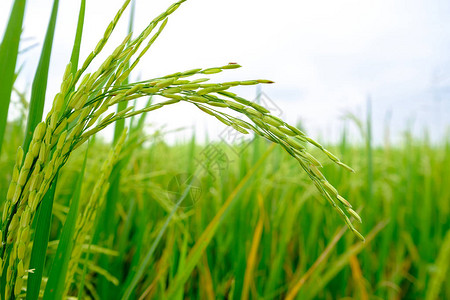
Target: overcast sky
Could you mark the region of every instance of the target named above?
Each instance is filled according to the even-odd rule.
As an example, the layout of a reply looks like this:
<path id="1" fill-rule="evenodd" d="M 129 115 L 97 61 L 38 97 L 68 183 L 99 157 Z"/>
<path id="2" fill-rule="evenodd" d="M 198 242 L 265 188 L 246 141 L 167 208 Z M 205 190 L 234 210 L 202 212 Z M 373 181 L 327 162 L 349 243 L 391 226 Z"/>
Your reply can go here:
<path id="1" fill-rule="evenodd" d="M 144 79 L 193 68 L 218 66 L 231 62 L 238 62 L 243 68 L 212 76 L 213 80 L 240 80 L 261 78 L 274 80 L 275 84 L 262 87 L 263 92 L 279 107 L 283 117 L 293 124 L 300 120 L 311 135 L 326 140 L 337 139 L 344 123 L 343 117 L 348 111 L 364 119 L 368 95 L 372 99 L 375 138 L 381 142 L 387 125 L 395 139 L 410 125 L 418 135 L 427 126 L 436 138 L 449 126 L 450 114 L 450 1 L 438 0 L 425 1 L 413 0 L 404 1 L 384 0 L 373 1 L 355 0 L 304 1 L 286 0 L 275 1 L 257 0 L 188 0 L 170 18 L 166 28 L 132 77 Z M 21 50 L 37 43 L 36 47 L 23 53 L 19 61 L 25 66 L 18 84 L 29 89 L 37 63 L 51 10 L 52 0 L 37 0 L 27 2 Z M 79 5 L 78 1 L 60 1 L 47 94 L 49 104 L 58 90 L 65 66 L 69 59 L 75 32 Z M 171 128 L 196 126 L 197 133 L 207 132 L 211 138 L 224 129 L 219 123 L 184 104 L 148 115 L 155 126 L 167 125 Z M 122 2 L 121 0 L 87 0 L 85 25 L 82 44 L 81 61 L 92 50 Z M 135 32 L 140 31 L 157 15 L 168 7 L 173 1 L 152 1 L 138 0 L 136 4 Z M 127 30 L 129 11 L 127 11 L 105 52 L 109 53 L 123 38 Z M 0 33 L 4 31 L 13 1 L 0 1 Z M 251 100 L 255 98 L 256 88 L 252 86 L 236 90 Z"/>

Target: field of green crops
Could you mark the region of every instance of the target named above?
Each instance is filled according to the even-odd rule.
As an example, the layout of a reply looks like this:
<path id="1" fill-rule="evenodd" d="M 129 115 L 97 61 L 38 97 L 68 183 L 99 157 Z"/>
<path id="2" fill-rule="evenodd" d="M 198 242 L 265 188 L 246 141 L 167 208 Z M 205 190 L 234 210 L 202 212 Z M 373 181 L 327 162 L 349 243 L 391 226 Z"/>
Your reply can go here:
<path id="1" fill-rule="evenodd" d="M 229 91 L 231 87 L 273 83 L 263 79 L 215 83 L 208 81 L 213 74 L 239 68 L 235 63 L 213 68 L 195 69 L 130 83 L 129 74 L 163 30 L 168 18 L 184 1 L 177 2 L 152 21 L 141 34 L 129 35 L 95 72 L 85 74 L 88 67 L 102 50 L 130 1 L 126 1 L 91 54 L 82 62 L 79 56 L 83 29 L 85 1 L 81 1 L 78 24 L 70 61 L 62 78 L 61 91 L 52 99 L 45 98 L 53 37 L 59 2 L 55 0 L 39 62 L 29 97 L 16 88 L 18 50 L 26 0 L 15 0 L 0 49 L 0 180 L 0 299 L 308 299 L 450 299 L 450 175 L 450 136 L 434 143 L 406 132 L 399 143 L 378 145 L 373 143 L 370 111 L 366 120 L 353 119 L 362 141 L 358 143 L 344 131 L 339 142 L 320 144 L 295 127 L 274 116 L 258 103 L 246 100 Z M 194 136 L 187 142 L 168 143 L 163 129 L 147 126 L 156 110 L 182 101 L 205 112 L 204 118 L 215 118 L 230 129 L 249 136 L 243 143 L 233 143 L 224 140 L 200 142 Z M 7 117 L 12 93 L 20 98 L 14 112 L 19 118 Z M 114 129 L 113 141 L 104 140 L 99 132 L 108 126 Z M 52 109 L 44 116 L 44 104 L 52 102 Z M 142 108 L 134 107 L 138 100 Z"/>
<path id="2" fill-rule="evenodd" d="M 197 144 L 194 139 L 190 144 L 168 146 L 159 136 L 150 136 L 151 145 L 146 148 L 135 145 L 128 146 L 133 153 L 124 164 L 116 192 L 120 194 L 113 207 L 102 207 L 103 215 L 96 222 L 96 237 L 89 255 L 85 283 L 86 295 L 99 299 L 113 299 L 127 289 L 134 274 L 143 267 L 143 273 L 131 298 L 154 299 L 231 299 L 337 299 L 446 299 L 450 297 L 448 270 L 450 253 L 450 192 L 445 188 L 450 179 L 450 142 L 435 145 L 405 136 L 404 144 L 392 148 L 380 147 L 374 148 L 369 158 L 366 146 L 350 145 L 344 140 L 331 149 L 357 170 L 356 174 L 344 172 L 331 165 L 326 165 L 324 173 L 356 207 L 361 207 L 362 224 L 360 228 L 366 239 L 365 243 L 358 241 L 322 199 L 314 186 L 287 154 L 261 139 L 252 140 L 239 156 L 226 143 Z M 79 149 L 61 172 L 56 192 L 46 271 L 50 265 L 86 150 Z M 90 144 L 81 200 L 81 206 L 91 192 L 108 145 L 97 140 Z M 9 142 L 1 160 L 2 170 L 10 170 L 14 162 L 14 149 L 20 144 L 22 128 L 19 124 L 9 124 L 6 137 Z M 181 195 L 193 175 L 191 190 L 157 244 L 158 235 L 164 227 L 177 195 Z M 2 173 L 0 189 L 3 199 L 11 174 L 7 171 Z M 205 149 L 215 149 L 224 158 L 215 160 L 204 156 Z M 209 243 L 199 252 L 193 246 L 209 232 Z M 82 275 L 84 265 L 80 265 L 77 277 Z M 373 163 L 372 173 L 368 172 L 370 158 Z M 193 256 L 197 257 L 195 265 L 189 266 Z M 79 286 L 73 285 L 74 296 Z"/>

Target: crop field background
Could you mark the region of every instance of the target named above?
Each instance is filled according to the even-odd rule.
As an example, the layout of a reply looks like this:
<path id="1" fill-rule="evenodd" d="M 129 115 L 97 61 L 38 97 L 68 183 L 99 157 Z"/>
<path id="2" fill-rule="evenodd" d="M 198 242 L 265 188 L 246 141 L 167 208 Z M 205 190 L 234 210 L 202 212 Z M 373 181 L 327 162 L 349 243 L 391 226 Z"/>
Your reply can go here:
<path id="1" fill-rule="evenodd" d="M 420 138 L 409 129 L 396 141 L 374 142 L 372 112 L 346 120 L 354 131 L 342 130 L 335 141 L 321 140 L 323 147 L 297 129 L 270 115 L 260 106 L 226 91 L 230 86 L 270 84 L 269 80 L 259 80 L 207 85 L 201 81 L 183 82 L 193 74 L 186 72 L 134 84 L 127 77 L 134 66 L 126 55 L 129 47 L 140 43 L 126 40 L 116 54 L 120 59 L 111 58 L 90 84 L 98 86 L 85 96 L 76 97 L 88 89 L 90 79 L 75 82 L 84 60 L 79 57 L 85 1 L 81 1 L 78 25 L 80 34 L 75 36 L 71 59 L 62 81 L 61 91 L 46 118 L 43 110 L 54 101 L 45 97 L 52 37 L 52 18 L 56 18 L 58 4 L 56 0 L 30 96 L 15 86 L 18 70 L 15 61 L 21 54 L 18 50 L 25 0 L 15 0 L 0 50 L 0 130 L 0 202 L 2 215 L 0 299 L 329 299 L 450 299 L 450 136 L 444 134 L 436 141 L 423 134 Z M 202 110 L 205 118 L 215 117 L 234 132 L 239 139 L 198 138 L 195 133 L 182 140 L 169 140 L 174 131 L 152 125 L 152 111 L 180 101 L 193 104 Z M 184 0 L 168 8 L 155 23 L 155 39 L 164 28 L 167 18 Z M 219 68 L 198 69 L 194 75 L 208 76 L 240 66 L 233 63 Z M 213 110 L 231 108 L 247 117 L 248 123 Z M 103 137 L 101 131 L 107 125 L 114 131 L 112 140 Z M 139 98 L 150 110 L 130 107 Z M 329 201 L 333 197 L 343 215 L 336 214 Z M 12 93 L 16 101 L 8 113 Z M 87 128 L 77 132 L 80 123 Z M 176 134 L 185 132 L 181 127 Z"/>
<path id="2" fill-rule="evenodd" d="M 226 200 L 231 194 L 232 202 L 220 216 L 219 227 L 177 297 L 193 299 L 240 298 L 257 298 L 276 299 L 297 294 L 298 299 L 334 299 L 339 298 L 370 299 L 445 299 L 450 296 L 448 273 L 450 238 L 450 193 L 445 187 L 450 178 L 450 142 L 432 145 L 425 140 L 413 140 L 406 134 L 404 145 L 393 147 L 375 147 L 369 156 L 366 146 L 347 144 L 344 136 L 342 141 L 331 149 L 359 171 L 353 175 L 326 164 L 324 172 L 346 198 L 353 200 L 355 206 L 362 207 L 360 214 L 363 219 L 361 231 L 366 237 L 366 243 L 358 241 L 346 228 L 338 217 L 332 214 L 306 175 L 299 173 L 297 163 L 280 149 L 273 149 L 263 139 L 254 139 L 238 157 L 228 145 L 221 143 L 208 144 L 230 160 L 203 160 L 204 165 L 198 169 L 198 162 L 207 146 L 194 143 L 168 145 L 159 137 L 148 137 L 152 144 L 147 147 L 133 147 L 133 154 L 121 172 L 120 195 L 113 211 L 99 224 L 109 224 L 109 237 L 101 233 L 95 249 L 89 258 L 92 269 L 87 272 L 88 293 L 100 299 L 111 299 L 126 288 L 131 275 L 144 265 L 145 272 L 132 297 L 162 298 L 178 276 L 185 271 L 189 252 L 224 206 Z M 59 235 L 66 216 L 84 152 L 78 151 L 61 172 L 56 193 L 50 239 L 54 244 L 48 249 L 48 261 L 52 260 Z M 90 143 L 81 199 L 87 199 L 98 176 L 97 172 L 109 146 L 101 141 Z M 181 195 L 184 183 L 194 174 L 195 178 L 192 184 L 195 188 L 184 201 L 149 260 L 144 261 L 173 206 L 174 195 Z M 2 170 L 10 170 L 14 163 L 14 150 L 21 142 L 23 125 L 11 122 L 6 137 L 9 141 L 1 161 Z M 2 175 L 1 190 L 4 199 L 11 175 L 6 172 Z M 264 161 L 249 179 L 245 178 L 259 159 Z M 373 162 L 372 173 L 367 172 L 369 160 Z M 243 183 L 242 189 L 236 188 Z"/>

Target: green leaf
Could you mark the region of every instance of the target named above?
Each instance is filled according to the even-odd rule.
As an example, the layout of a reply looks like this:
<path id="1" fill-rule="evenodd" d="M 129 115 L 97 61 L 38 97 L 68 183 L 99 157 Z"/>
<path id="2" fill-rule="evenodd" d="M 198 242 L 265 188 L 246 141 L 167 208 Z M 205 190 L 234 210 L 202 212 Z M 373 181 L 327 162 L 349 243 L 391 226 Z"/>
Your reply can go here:
<path id="1" fill-rule="evenodd" d="M 74 43 L 72 50 L 70 61 L 71 63 L 71 73 L 75 76 L 76 73 L 78 68 L 79 58 L 80 49 L 81 45 L 82 35 L 84 25 L 85 11 L 86 2 L 85 0 L 81 0 L 80 8 L 79 13 L 76 33 Z M 66 108 L 68 103 L 69 98 L 67 97 L 66 97 L 63 104 L 63 107 Z M 69 92 L 68 95 L 70 94 Z"/>
<path id="2" fill-rule="evenodd" d="M 431 274 L 430 282 L 429 287 L 426 292 L 426 300 L 439 299 L 439 293 L 442 287 L 448 279 L 448 272 L 450 264 L 450 230 L 447 230 L 447 233 L 446 233 L 442 243 L 434 265 L 436 266 L 436 271 Z"/>
<path id="3" fill-rule="evenodd" d="M 33 132 L 37 124 L 41 122 L 42 118 L 45 100 L 45 95 L 47 86 L 49 65 L 57 16 L 59 0 L 54 0 L 50 19 L 41 54 L 35 76 L 33 81 L 30 102 L 29 112 L 25 136 L 25 140 L 23 145 L 23 149 L 26 154 L 27 151 L 32 138 Z"/>
<path id="4" fill-rule="evenodd" d="M 38 299 L 45 261 L 48 244 L 52 214 L 53 201 L 57 182 L 57 174 L 54 180 L 47 192 L 44 196 L 39 208 L 36 230 L 31 255 L 29 269 L 33 269 L 34 273 L 29 273 L 27 284 L 27 294 L 26 299 L 31 300 Z"/>
<path id="5" fill-rule="evenodd" d="M 380 221 L 372 230 L 367 236 L 365 241 L 361 241 L 349 248 L 342 254 L 331 263 L 326 266 L 326 270 L 321 274 L 316 273 L 316 276 L 320 276 L 320 280 L 315 280 L 311 279 L 311 290 L 309 294 L 308 294 L 311 299 L 315 299 L 320 292 L 323 291 L 326 285 L 347 265 L 351 256 L 357 255 L 363 250 L 368 247 L 370 243 L 378 234 L 388 223 L 388 221 Z"/>
<path id="6" fill-rule="evenodd" d="M 1 154 L 2 144 L 6 127 L 11 94 L 15 78 L 15 69 L 18 53 L 19 45 L 26 2 L 26 0 L 15 0 L 11 13 L 3 39 L 3 40 L 0 46 L 0 64 L 1 68 L 0 77 L 0 152 Z"/>
<path id="7" fill-rule="evenodd" d="M 82 35 L 84 23 L 85 13 L 85 8 L 86 2 L 85 0 L 81 0 L 81 2 L 78 20 L 76 34 L 74 43 L 70 60 L 72 65 L 71 64 L 72 69 L 71 71 L 74 76 L 78 68 L 79 56 L 81 44 Z"/>
<path id="8" fill-rule="evenodd" d="M 72 253 L 75 228 L 79 207 L 81 193 L 81 189 L 85 171 L 88 151 L 89 147 L 86 151 L 84 160 L 75 190 L 72 192 L 74 193 L 70 209 L 63 227 L 56 254 L 51 267 L 44 295 L 44 299 L 62 299 L 64 291 L 66 275 L 69 261 Z"/>

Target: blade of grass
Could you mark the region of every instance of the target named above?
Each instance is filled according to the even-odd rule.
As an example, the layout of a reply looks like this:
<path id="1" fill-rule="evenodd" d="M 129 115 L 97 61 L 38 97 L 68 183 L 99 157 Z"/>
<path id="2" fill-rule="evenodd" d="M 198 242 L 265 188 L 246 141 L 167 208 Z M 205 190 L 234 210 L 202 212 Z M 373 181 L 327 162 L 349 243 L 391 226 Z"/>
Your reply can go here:
<path id="1" fill-rule="evenodd" d="M 49 274 L 47 283 L 44 294 L 44 299 L 62 299 L 64 291 L 65 285 L 66 274 L 73 247 L 73 241 L 75 228 L 79 207 L 81 193 L 81 189 L 86 167 L 87 157 L 89 147 L 88 143 L 88 149 L 86 149 L 85 156 L 73 197 L 69 212 L 63 227 L 57 250 Z"/>
<path id="2" fill-rule="evenodd" d="M 71 64 L 71 71 L 74 76 L 78 68 L 79 56 L 81 44 L 83 28 L 84 24 L 85 12 L 86 0 L 81 0 L 79 15 L 78 20 L 76 33 L 74 43 L 70 60 Z"/>
<path id="3" fill-rule="evenodd" d="M 214 286 L 211 273 L 208 262 L 208 260 L 206 255 L 207 254 L 203 255 L 201 271 L 201 276 L 203 284 L 202 283 L 203 287 L 205 293 L 206 299 L 211 300 L 217 299 L 217 298 L 214 292 Z M 179 298 L 182 299 L 184 298 Z"/>
<path id="4" fill-rule="evenodd" d="M 39 212 L 37 218 L 37 223 L 31 255 L 29 268 L 35 271 L 33 273 L 29 273 L 27 283 L 27 294 L 26 299 L 31 300 L 38 299 L 41 284 L 47 249 L 50 231 L 50 227 L 52 218 L 52 209 L 57 179 L 57 175 L 44 197 L 39 208 Z"/>
<path id="5" fill-rule="evenodd" d="M 45 100 L 45 95 L 47 86 L 49 66 L 55 28 L 59 3 L 59 0 L 54 0 L 51 15 L 46 34 L 40 58 L 33 82 L 31 94 L 29 111 L 23 147 L 24 152 L 26 153 L 32 138 L 33 132 L 36 126 L 42 119 Z"/>
<path id="6" fill-rule="evenodd" d="M 15 78 L 15 70 L 18 54 L 19 44 L 21 35 L 24 12 L 26 4 L 26 0 L 16 0 L 14 3 L 1 45 L 0 43 L 0 65 L 2 69 L 0 73 L 0 155 L 2 148 L 2 144 L 6 127 L 11 94 Z"/>
<path id="7" fill-rule="evenodd" d="M 330 243 L 314 263 L 308 270 L 293 286 L 287 293 L 286 300 L 293 300 L 307 280 L 321 264 L 325 263 L 331 253 L 331 250 L 335 247 L 337 243 L 342 237 L 347 229 L 347 227 L 342 227 L 335 235 Z"/>
<path id="8" fill-rule="evenodd" d="M 23 147 L 25 153 L 27 152 L 32 138 L 33 132 L 38 123 L 41 122 L 45 100 L 45 95 L 48 78 L 48 72 L 53 41 L 59 3 L 59 0 L 54 0 L 51 14 L 40 58 L 32 86 L 29 111 Z M 43 271 L 45 263 L 46 253 L 49 238 L 54 196 L 57 180 L 57 174 L 54 180 L 44 197 L 40 206 L 37 222 L 34 240 L 30 261 L 30 269 L 35 269 L 34 273 L 30 274 L 27 283 L 27 299 L 38 299 Z"/>
<path id="9" fill-rule="evenodd" d="M 367 118 L 366 131 L 367 129 L 366 136 L 367 161 L 367 176 L 368 192 L 367 199 L 369 203 L 371 203 L 373 198 L 373 164 L 372 129 L 372 115 L 371 100 L 370 95 L 367 100 Z"/>
<path id="10" fill-rule="evenodd" d="M 132 229 L 136 207 L 136 202 L 134 198 L 132 198 L 130 204 L 122 231 L 118 240 L 118 245 L 119 257 L 124 257 L 126 254 L 126 250 L 128 242 L 129 235 Z"/>
<path id="11" fill-rule="evenodd" d="M 311 290 L 308 294 L 309 298 L 315 299 L 320 291 L 324 289 L 327 284 L 347 265 L 349 261 L 351 256 L 355 256 L 359 253 L 370 244 L 370 243 L 378 234 L 388 223 L 387 221 L 382 221 L 378 223 L 366 237 L 365 242 L 361 241 L 351 247 L 343 254 L 337 258 L 334 262 L 329 264 L 326 269 L 326 273 L 319 275 L 321 280 L 314 281 L 314 285 L 311 286 Z"/>
<path id="12" fill-rule="evenodd" d="M 185 233 L 183 237 L 183 242 L 182 240 L 181 248 L 178 255 L 178 264 L 177 268 L 179 269 L 183 269 L 186 262 L 186 258 L 188 251 L 188 242 L 189 234 L 187 233 Z M 185 291 L 181 290 L 179 292 L 173 300 L 181 300 L 185 298 L 184 292 Z M 207 287 L 204 288 L 207 289 Z"/>
<path id="13" fill-rule="evenodd" d="M 247 261 L 247 265 L 246 267 L 244 281 L 242 293 L 242 299 L 247 300 L 249 295 L 250 287 L 253 281 L 254 275 L 254 269 L 256 265 L 257 261 L 257 256 L 259 245 L 260 245 L 264 222 L 264 207 L 262 195 L 258 193 L 258 202 L 260 209 L 260 216 L 254 232 L 253 238 L 250 250 Z"/>
<path id="14" fill-rule="evenodd" d="M 156 298 L 152 295 L 155 291 L 156 287 L 161 280 L 164 280 L 164 276 L 167 275 L 170 264 L 169 261 L 169 257 L 174 251 L 175 247 L 166 247 L 160 260 L 155 264 L 156 268 L 158 271 L 152 281 L 141 295 L 139 298 L 139 300 L 151 299 Z M 173 243 L 169 243 L 170 246 L 173 246 Z"/>

